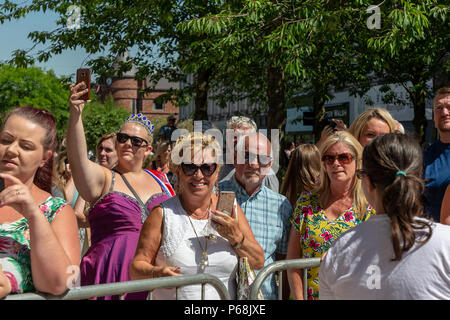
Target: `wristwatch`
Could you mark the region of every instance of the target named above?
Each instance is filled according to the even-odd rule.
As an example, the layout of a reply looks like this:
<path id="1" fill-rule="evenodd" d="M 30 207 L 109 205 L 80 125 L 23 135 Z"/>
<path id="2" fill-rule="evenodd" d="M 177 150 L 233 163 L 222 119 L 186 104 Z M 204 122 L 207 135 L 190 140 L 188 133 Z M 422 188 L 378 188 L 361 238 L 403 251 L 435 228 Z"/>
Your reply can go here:
<path id="1" fill-rule="evenodd" d="M 234 249 L 239 249 L 241 248 L 243 243 L 245 239 L 245 235 L 244 234 L 242 240 L 238 243 L 235 245 L 231 247 Z"/>

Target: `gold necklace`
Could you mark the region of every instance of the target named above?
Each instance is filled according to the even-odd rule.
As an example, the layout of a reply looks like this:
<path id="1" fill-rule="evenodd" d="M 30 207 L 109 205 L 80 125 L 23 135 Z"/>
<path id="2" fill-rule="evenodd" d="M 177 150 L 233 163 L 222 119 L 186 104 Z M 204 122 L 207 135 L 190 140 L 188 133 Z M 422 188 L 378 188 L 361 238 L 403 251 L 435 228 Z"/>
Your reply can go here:
<path id="1" fill-rule="evenodd" d="M 188 214 L 188 218 L 195 234 L 198 242 L 202 251 L 201 258 L 201 265 L 202 269 L 206 268 L 209 264 L 208 256 L 207 251 L 208 243 L 208 239 L 209 238 L 205 237 L 205 249 L 203 249 L 203 245 L 202 245 L 195 228 L 189 215 Z"/>

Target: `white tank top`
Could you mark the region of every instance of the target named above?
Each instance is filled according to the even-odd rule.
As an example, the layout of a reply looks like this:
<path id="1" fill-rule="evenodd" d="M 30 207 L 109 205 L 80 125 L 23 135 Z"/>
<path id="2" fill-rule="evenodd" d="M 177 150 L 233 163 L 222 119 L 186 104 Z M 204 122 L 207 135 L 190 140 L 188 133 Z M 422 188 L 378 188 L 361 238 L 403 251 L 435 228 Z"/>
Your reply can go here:
<path id="1" fill-rule="evenodd" d="M 201 268 L 201 262 L 202 250 L 198 239 L 205 250 L 205 235 L 210 233 L 205 232 L 208 220 L 201 220 L 191 219 L 192 223 L 195 228 L 199 239 L 196 235 L 189 220 L 188 215 L 182 207 L 178 195 L 162 203 L 163 213 L 163 229 L 162 242 L 156 258 L 156 266 L 173 266 L 181 268 L 180 273 L 183 275 L 191 275 L 203 273 L 214 275 L 222 281 L 227 289 L 232 299 L 236 298 L 236 277 L 235 273 L 238 260 L 237 254 L 234 251 L 227 240 L 216 233 L 217 240 L 214 242 L 210 240 L 207 241 L 207 252 L 209 265 L 205 268 Z M 183 300 L 197 300 L 201 299 L 201 285 L 193 285 L 180 287 L 178 293 L 178 299 Z M 153 300 L 171 300 L 175 299 L 175 289 L 156 289 L 153 293 Z M 205 285 L 205 300 L 212 300 L 220 299 L 220 297 L 215 289 L 209 285 Z"/>

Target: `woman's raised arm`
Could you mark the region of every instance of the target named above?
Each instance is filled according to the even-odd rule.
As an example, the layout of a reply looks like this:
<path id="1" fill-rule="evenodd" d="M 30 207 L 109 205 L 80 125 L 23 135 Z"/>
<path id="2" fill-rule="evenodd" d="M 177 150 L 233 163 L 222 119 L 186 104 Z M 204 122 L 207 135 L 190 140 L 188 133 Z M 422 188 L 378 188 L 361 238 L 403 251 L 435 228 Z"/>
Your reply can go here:
<path id="1" fill-rule="evenodd" d="M 78 100 L 87 90 L 78 91 L 84 84 L 80 83 L 75 85 L 71 85 L 70 104 L 70 112 L 68 124 L 67 139 L 67 151 L 73 177 L 77 189 L 82 198 L 89 202 L 95 202 L 107 189 L 106 182 L 109 181 L 110 171 L 89 159 L 88 154 L 86 141 L 82 119 L 82 112 L 85 105 L 88 101 L 82 100 Z"/>

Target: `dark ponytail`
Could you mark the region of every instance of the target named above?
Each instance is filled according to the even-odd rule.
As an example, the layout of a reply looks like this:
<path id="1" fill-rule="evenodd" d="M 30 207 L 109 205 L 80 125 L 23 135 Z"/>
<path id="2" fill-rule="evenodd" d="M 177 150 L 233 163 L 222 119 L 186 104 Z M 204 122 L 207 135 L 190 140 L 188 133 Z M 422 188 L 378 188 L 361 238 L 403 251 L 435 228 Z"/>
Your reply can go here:
<path id="1" fill-rule="evenodd" d="M 422 152 L 420 146 L 415 139 L 407 135 L 401 134 L 386 134 L 377 137 L 364 148 L 363 157 L 363 167 L 373 185 L 381 191 L 383 210 L 391 218 L 391 238 L 395 256 L 393 260 L 401 260 L 402 254 L 407 251 L 417 242 L 422 243 L 428 241 L 432 233 L 430 222 L 414 219 L 423 216 L 423 207 L 421 199 L 425 187 L 422 177 Z M 418 231 L 425 230 L 425 238 L 418 240 Z"/>
<path id="2" fill-rule="evenodd" d="M 5 118 L 4 123 L 5 124 L 9 117 L 13 115 L 18 115 L 38 125 L 46 130 L 46 134 L 42 142 L 44 152 L 52 151 L 52 155 L 42 167 L 37 170 L 33 181 L 36 186 L 45 191 L 51 193 L 53 169 L 53 155 L 55 150 L 56 140 L 56 122 L 54 116 L 49 111 L 31 106 L 25 106 L 21 107 L 18 107 L 9 112 Z"/>

